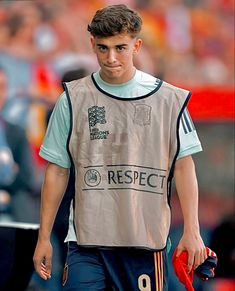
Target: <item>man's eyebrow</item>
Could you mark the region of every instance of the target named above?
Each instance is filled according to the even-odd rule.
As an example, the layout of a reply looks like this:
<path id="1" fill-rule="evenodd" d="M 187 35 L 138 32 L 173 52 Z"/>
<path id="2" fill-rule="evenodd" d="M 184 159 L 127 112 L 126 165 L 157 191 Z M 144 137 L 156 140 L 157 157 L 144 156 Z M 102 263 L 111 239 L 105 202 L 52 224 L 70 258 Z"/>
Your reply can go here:
<path id="1" fill-rule="evenodd" d="M 125 44 L 120 44 L 114 45 L 117 47 L 124 47 L 128 45 L 124 43 Z"/>
<path id="2" fill-rule="evenodd" d="M 104 47 L 108 47 L 108 46 L 104 44 L 99 44 L 98 42 L 97 46 Z"/>
<path id="3" fill-rule="evenodd" d="M 118 44 L 114 46 L 116 47 L 124 47 L 128 46 L 128 45 L 124 43 L 125 44 Z M 104 44 L 99 44 L 98 42 L 97 46 L 102 47 L 108 48 L 108 46 Z"/>

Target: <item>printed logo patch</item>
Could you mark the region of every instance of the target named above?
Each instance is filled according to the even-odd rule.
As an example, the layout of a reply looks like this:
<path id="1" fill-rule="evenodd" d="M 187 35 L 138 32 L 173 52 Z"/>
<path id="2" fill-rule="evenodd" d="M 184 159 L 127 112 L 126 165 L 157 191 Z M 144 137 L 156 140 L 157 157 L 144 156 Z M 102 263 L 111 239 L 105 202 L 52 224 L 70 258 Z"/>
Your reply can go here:
<path id="1" fill-rule="evenodd" d="M 151 107 L 145 104 L 136 104 L 135 106 L 134 123 L 135 123 L 141 126 L 149 125 L 151 122 Z"/>
<path id="2" fill-rule="evenodd" d="M 105 114 L 105 107 L 103 106 L 101 107 L 97 106 L 93 106 L 88 109 L 88 117 L 90 133 L 90 138 L 91 140 L 100 139 L 107 139 L 109 132 L 108 130 L 101 130 L 95 126 L 98 124 L 100 124 L 102 125 L 106 123 Z"/>
<path id="3" fill-rule="evenodd" d="M 101 181 L 101 177 L 99 172 L 95 169 L 89 169 L 85 174 L 84 179 L 87 186 L 94 187 L 99 185 Z"/>
<path id="4" fill-rule="evenodd" d="M 96 165 L 89 166 L 84 168 L 84 184 L 82 189 L 83 191 L 92 190 L 117 190 L 122 191 L 131 190 L 135 191 L 155 194 L 160 195 L 164 195 L 164 188 L 166 187 L 167 179 L 167 170 L 163 169 L 137 165 L 119 164 L 121 165 L 113 165 Z"/>

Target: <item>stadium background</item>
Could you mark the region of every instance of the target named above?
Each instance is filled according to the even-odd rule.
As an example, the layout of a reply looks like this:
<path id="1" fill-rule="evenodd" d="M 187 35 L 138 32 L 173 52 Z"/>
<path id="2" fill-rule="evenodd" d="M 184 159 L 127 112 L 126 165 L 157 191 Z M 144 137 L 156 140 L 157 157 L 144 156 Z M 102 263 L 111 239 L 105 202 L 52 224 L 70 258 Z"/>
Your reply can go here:
<path id="1" fill-rule="evenodd" d="M 196 126 L 204 151 L 194 156 L 197 169 L 200 193 L 200 203 L 199 214 L 203 237 L 206 244 L 210 246 L 216 229 L 229 219 L 234 221 L 234 83 L 234 0 L 131 0 L 121 1 L 109 0 L 97 1 L 64 0 L 56 1 L 37 0 L 33 1 L 0 1 L 0 66 L 6 71 L 8 78 L 8 93 L 5 114 L 10 121 L 21 126 L 26 130 L 33 159 L 35 174 L 35 191 L 29 199 L 33 210 L 21 221 L 38 223 L 39 213 L 39 195 L 45 163 L 37 154 L 44 135 L 48 116 L 62 90 L 61 83 L 62 76 L 69 70 L 83 69 L 88 73 L 95 71 L 97 67 L 96 60 L 90 49 L 89 36 L 86 30 L 88 23 L 96 10 L 105 5 L 125 3 L 141 13 L 144 23 L 142 34 L 144 44 L 141 52 L 135 61 L 138 68 L 174 84 L 193 91 L 193 96 L 189 105 L 189 110 Z M 228 285 L 231 280 L 226 277 L 235 277 L 225 273 L 218 274 L 213 282 L 205 283 L 195 280 L 195 289 L 203 291 L 235 290 Z M 55 277 L 51 282 L 42 283 L 34 273 L 28 290 L 59 290 L 57 274 L 62 270 L 59 262 L 55 259 Z M 178 239 L 182 224 L 182 216 L 178 206 L 178 199 L 173 193 L 172 242 L 174 247 Z M 170 289 L 177 291 L 184 290 L 172 273 Z M 221 249 L 227 248 L 224 237 L 219 238 Z M 234 244 L 229 259 L 235 262 Z M 23 202 L 19 207 L 25 207 Z"/>

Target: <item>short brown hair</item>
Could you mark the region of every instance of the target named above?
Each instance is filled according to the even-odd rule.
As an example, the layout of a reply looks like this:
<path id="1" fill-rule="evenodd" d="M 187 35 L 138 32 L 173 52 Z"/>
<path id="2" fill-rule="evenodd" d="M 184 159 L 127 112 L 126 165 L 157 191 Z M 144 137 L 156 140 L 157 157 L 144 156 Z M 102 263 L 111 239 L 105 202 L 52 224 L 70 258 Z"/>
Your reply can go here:
<path id="1" fill-rule="evenodd" d="M 129 33 L 133 38 L 137 36 L 141 30 L 142 20 L 138 13 L 128 8 L 126 5 L 121 4 L 119 5 L 111 5 L 97 11 L 88 27 L 88 31 L 90 32 L 92 36 L 97 37 L 95 36 L 107 37 L 122 33 Z"/>

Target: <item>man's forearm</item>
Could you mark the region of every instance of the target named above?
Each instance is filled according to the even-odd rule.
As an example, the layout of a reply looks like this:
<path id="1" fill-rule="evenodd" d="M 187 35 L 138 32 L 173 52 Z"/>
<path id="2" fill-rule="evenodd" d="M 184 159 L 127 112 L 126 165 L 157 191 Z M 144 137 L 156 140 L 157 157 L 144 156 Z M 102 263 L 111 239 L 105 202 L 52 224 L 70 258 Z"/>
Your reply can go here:
<path id="1" fill-rule="evenodd" d="M 44 182 L 42 186 L 41 202 L 40 225 L 39 235 L 39 239 L 49 239 L 52 229 L 55 218 L 57 212 L 66 188 L 68 180 L 69 173 L 69 169 L 66 169 L 54 164 L 49 163 L 46 170 Z"/>
<path id="2" fill-rule="evenodd" d="M 184 220 L 184 231 L 190 230 L 199 231 L 198 212 L 198 185 L 195 170 L 194 162 L 191 156 L 186 157 L 181 159 L 176 162 L 175 171 L 174 173 L 177 192 L 179 197 L 181 207 Z"/>

